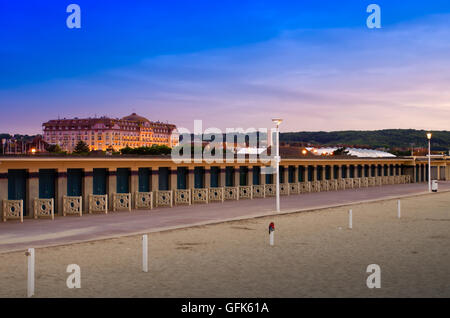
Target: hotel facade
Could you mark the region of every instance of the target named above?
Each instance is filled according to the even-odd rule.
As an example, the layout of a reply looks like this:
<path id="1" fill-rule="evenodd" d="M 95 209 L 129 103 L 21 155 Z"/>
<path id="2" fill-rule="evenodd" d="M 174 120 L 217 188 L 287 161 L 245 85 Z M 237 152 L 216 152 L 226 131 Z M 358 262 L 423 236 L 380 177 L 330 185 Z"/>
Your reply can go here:
<path id="1" fill-rule="evenodd" d="M 106 117 L 94 118 L 85 118 L 61 119 L 51 120 L 43 124 L 44 141 L 52 145 L 59 145 L 63 151 L 72 152 L 80 140 L 84 142 L 89 146 L 90 150 L 103 150 L 112 149 L 116 151 L 126 147 L 136 148 L 137 147 L 157 145 L 165 145 L 172 147 L 178 144 L 178 135 L 176 132 L 176 126 L 172 124 L 159 122 L 160 121 L 153 122 L 133 112 L 131 115 L 119 119 Z"/>

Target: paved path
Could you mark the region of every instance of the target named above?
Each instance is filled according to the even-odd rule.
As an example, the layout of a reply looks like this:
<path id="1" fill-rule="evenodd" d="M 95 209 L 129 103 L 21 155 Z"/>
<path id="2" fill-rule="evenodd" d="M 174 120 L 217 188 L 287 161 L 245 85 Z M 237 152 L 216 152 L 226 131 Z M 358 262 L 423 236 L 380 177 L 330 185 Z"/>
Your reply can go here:
<path id="1" fill-rule="evenodd" d="M 270 215 L 274 213 L 275 197 L 262 199 L 231 201 L 227 201 L 223 203 L 197 204 L 189 206 L 179 206 L 171 208 L 157 208 L 150 211 L 115 212 L 106 215 L 84 215 L 80 217 L 57 217 L 53 220 L 44 220 L 25 219 L 23 224 L 16 221 L 0 222 L 0 253 L 20 250 L 24 250 L 30 247 L 39 247 L 59 245 L 142 233 L 146 233 L 212 223 Z M 427 189 L 427 184 L 407 184 L 405 185 L 391 185 L 331 192 L 313 193 L 281 197 L 282 214 L 352 204 L 362 202 L 425 194 Z M 440 191 L 450 191 L 450 182 L 439 182 Z"/>

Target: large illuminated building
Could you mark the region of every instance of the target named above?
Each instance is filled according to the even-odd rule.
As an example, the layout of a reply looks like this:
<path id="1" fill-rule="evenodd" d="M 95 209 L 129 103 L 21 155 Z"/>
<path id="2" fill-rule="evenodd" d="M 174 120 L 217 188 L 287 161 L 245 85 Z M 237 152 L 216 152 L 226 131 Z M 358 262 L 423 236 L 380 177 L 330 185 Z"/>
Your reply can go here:
<path id="1" fill-rule="evenodd" d="M 153 122 L 135 113 L 120 119 L 107 117 L 91 118 L 56 119 L 43 123 L 44 139 L 48 144 L 59 145 L 63 151 L 72 152 L 81 139 L 88 145 L 91 150 L 102 150 L 113 149 L 117 151 L 127 146 L 133 148 L 144 146 L 161 145 L 165 145 L 172 147 L 178 144 L 178 136 L 175 125 L 157 121 Z"/>

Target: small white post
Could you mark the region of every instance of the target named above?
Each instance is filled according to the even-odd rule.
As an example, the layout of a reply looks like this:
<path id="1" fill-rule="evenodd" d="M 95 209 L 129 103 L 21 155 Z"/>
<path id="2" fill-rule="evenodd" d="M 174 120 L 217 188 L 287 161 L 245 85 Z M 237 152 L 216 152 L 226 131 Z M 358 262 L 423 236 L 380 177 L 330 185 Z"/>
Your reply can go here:
<path id="1" fill-rule="evenodd" d="M 349 212 L 349 229 L 352 229 L 352 209 L 350 209 Z"/>
<path id="2" fill-rule="evenodd" d="M 397 215 L 399 220 L 401 217 L 401 201 L 399 200 L 397 202 L 398 213 Z"/>
<path id="3" fill-rule="evenodd" d="M 274 235 L 275 227 L 274 222 L 271 222 L 269 225 L 269 242 L 270 246 L 274 246 Z"/>
<path id="4" fill-rule="evenodd" d="M 148 272 L 148 235 L 143 235 L 142 238 L 142 268 L 143 272 Z"/>
<path id="5" fill-rule="evenodd" d="M 34 295 L 35 291 L 35 252 L 34 248 L 29 248 L 27 252 L 25 254 L 27 257 L 28 264 L 27 285 L 27 295 L 28 297 L 32 297 Z"/>

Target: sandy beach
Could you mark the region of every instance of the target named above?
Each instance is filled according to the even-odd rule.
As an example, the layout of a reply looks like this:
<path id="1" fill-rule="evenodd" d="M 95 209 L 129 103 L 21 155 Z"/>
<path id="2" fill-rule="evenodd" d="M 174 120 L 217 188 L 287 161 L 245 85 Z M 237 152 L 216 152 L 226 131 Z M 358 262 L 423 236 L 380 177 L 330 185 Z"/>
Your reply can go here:
<path id="1" fill-rule="evenodd" d="M 141 236 L 126 237 L 62 246 L 36 249 L 36 297 L 450 297 L 450 192 L 402 198 L 402 218 L 397 220 L 397 200 L 392 200 L 279 216 L 267 217 L 149 234 L 149 273 L 141 272 Z M 0 297 L 26 297 L 27 262 L 24 252 L 0 254 Z M 381 268 L 381 289 L 369 289 L 366 285 L 366 269 L 369 264 L 378 264 Z M 81 289 L 68 289 L 66 285 L 68 264 L 78 264 L 81 268 Z M 268 224 L 275 221 L 275 247 L 269 247 Z M 347 229 L 349 208 L 353 209 L 353 230 Z"/>

